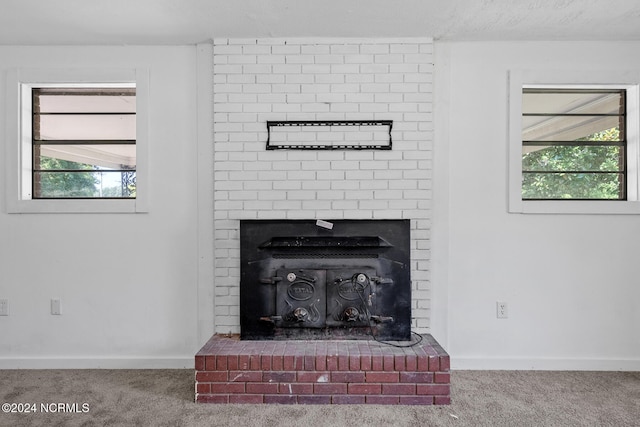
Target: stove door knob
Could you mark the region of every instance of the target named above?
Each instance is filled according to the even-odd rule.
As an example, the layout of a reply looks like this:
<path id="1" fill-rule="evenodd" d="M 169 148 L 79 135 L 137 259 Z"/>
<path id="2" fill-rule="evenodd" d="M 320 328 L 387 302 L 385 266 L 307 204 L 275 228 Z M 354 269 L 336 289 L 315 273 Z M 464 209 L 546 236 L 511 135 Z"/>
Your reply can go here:
<path id="1" fill-rule="evenodd" d="M 354 321 L 358 320 L 359 314 L 360 314 L 357 308 L 353 307 L 348 307 L 344 312 L 344 319 L 347 321 Z"/>
<path id="2" fill-rule="evenodd" d="M 296 321 L 301 322 L 307 321 L 309 317 L 309 313 L 305 308 L 299 307 L 293 311 L 293 315 L 296 320 Z"/>

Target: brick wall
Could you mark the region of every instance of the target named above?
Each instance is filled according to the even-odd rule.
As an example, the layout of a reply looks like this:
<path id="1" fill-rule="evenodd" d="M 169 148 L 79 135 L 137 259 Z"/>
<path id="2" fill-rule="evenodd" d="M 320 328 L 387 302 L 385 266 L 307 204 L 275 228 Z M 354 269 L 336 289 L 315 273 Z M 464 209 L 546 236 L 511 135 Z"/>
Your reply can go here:
<path id="1" fill-rule="evenodd" d="M 214 39 L 214 61 L 215 220 L 215 329 L 219 333 L 239 332 L 239 220 L 280 218 L 297 219 L 411 219 L 412 245 L 412 266 L 413 326 L 416 332 L 428 332 L 430 289 L 429 279 L 431 210 L 432 128 L 432 96 L 433 44 L 431 39 L 411 39 Z M 372 120 L 393 120 L 393 149 L 389 151 L 375 150 L 343 150 L 321 151 L 283 150 L 266 151 L 267 120 Z"/>

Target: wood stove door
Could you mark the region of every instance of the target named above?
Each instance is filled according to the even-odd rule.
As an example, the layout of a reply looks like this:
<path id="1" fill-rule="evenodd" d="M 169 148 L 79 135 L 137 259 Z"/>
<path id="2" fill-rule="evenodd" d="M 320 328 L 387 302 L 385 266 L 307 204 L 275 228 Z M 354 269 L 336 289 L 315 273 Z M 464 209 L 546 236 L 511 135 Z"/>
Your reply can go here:
<path id="1" fill-rule="evenodd" d="M 327 325 L 346 327 L 369 326 L 370 322 L 369 315 L 376 313 L 375 290 L 376 285 L 371 278 L 376 277 L 376 270 L 369 268 L 351 268 L 347 269 L 327 270 Z"/>
<path id="2" fill-rule="evenodd" d="M 282 279 L 277 283 L 276 300 L 276 306 L 277 314 L 283 319 L 277 322 L 277 326 L 295 328 L 320 328 L 325 326 L 326 314 L 326 270 L 300 269 L 281 269 L 276 272 L 276 276 Z"/>

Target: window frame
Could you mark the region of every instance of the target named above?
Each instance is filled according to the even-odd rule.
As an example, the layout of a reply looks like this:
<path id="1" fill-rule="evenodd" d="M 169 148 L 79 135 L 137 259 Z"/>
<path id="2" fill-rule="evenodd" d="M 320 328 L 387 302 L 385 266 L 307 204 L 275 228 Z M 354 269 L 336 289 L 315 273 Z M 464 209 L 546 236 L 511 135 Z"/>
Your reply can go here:
<path id="1" fill-rule="evenodd" d="M 639 165 L 640 139 L 640 103 L 639 99 L 640 71 L 625 71 L 519 70 L 509 70 L 509 132 L 508 212 L 512 213 L 553 214 L 640 214 L 640 199 L 639 195 L 640 181 Z M 627 200 L 522 200 L 522 93 L 525 88 L 574 89 L 622 89 L 626 91 L 627 171 Z"/>
<path id="2" fill-rule="evenodd" d="M 137 213 L 148 212 L 148 114 L 149 74 L 146 68 L 129 69 L 12 69 L 7 71 L 6 92 L 6 156 L 5 160 L 6 182 L 6 209 L 8 213 Z M 136 198 L 108 199 L 97 198 L 83 199 L 31 199 L 32 150 L 31 131 L 32 104 L 31 99 L 32 89 L 40 87 L 94 87 L 107 85 L 131 85 L 136 87 Z"/>

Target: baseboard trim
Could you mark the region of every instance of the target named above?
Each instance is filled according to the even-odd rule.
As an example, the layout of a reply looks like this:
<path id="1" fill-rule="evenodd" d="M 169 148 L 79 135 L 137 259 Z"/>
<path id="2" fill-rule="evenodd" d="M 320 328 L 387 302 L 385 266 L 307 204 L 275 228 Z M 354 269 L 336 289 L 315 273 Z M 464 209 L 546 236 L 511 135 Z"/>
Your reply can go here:
<path id="1" fill-rule="evenodd" d="M 640 359 L 594 359 L 532 358 L 498 358 L 476 357 L 457 357 L 451 354 L 451 370 L 517 370 L 584 371 L 640 371 Z"/>
<path id="2" fill-rule="evenodd" d="M 0 369 L 115 369 L 194 369 L 194 356 L 177 356 L 175 357 L 115 357 L 93 358 L 48 357 L 0 358 Z"/>

